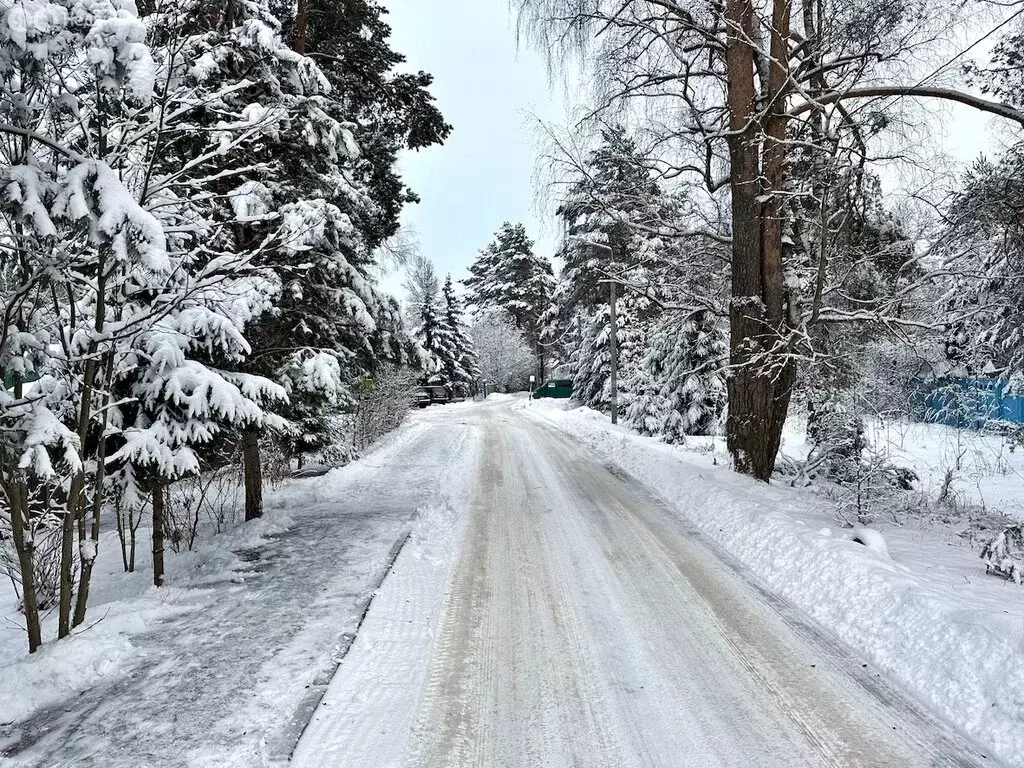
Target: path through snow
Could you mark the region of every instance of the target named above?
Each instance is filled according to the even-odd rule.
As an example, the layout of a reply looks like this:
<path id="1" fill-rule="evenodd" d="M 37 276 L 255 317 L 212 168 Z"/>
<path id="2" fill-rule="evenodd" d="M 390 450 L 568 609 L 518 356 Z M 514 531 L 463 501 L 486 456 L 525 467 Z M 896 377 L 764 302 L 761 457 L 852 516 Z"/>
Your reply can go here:
<path id="1" fill-rule="evenodd" d="M 325 667 L 340 635 L 355 628 L 358 603 L 378 577 L 390 547 L 403 534 L 416 510 L 432 509 L 447 492 L 446 476 L 473 474 L 459 463 L 472 460 L 477 450 L 466 442 L 471 432 L 456 421 L 426 425 L 414 418 L 389 443 L 362 460 L 322 478 L 294 485 L 277 500 L 294 524 L 263 546 L 246 554 L 248 568 L 240 585 L 227 580 L 185 592 L 196 608 L 131 638 L 133 661 L 125 674 L 0 731 L 0 761 L 5 767 L 198 768 L 246 768 L 266 764 L 281 730 L 317 672 Z M 97 603 L 93 614 L 102 616 L 104 607 Z"/>

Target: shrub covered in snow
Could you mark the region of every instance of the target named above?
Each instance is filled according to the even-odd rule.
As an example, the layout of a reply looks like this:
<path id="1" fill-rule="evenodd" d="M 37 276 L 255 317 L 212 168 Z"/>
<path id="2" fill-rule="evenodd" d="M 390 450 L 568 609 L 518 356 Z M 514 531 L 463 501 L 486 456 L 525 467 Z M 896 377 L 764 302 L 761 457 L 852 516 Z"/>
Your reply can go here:
<path id="1" fill-rule="evenodd" d="M 995 537 L 984 545 L 980 556 L 985 560 L 987 572 L 1004 576 L 1021 585 L 1024 577 L 1024 525 L 1014 525 L 1004 529 Z"/>

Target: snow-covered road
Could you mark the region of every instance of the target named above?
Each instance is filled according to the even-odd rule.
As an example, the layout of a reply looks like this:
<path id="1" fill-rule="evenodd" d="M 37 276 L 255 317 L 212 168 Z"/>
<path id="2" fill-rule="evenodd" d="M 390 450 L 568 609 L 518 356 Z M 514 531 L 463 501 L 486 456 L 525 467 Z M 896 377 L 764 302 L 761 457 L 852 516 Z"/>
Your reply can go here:
<path id="1" fill-rule="evenodd" d="M 356 641 L 298 747 L 292 763 L 303 768 L 413 766 L 691 766 L 701 768 L 744 766 L 993 766 L 993 762 L 906 699 L 876 673 L 776 601 L 763 595 L 642 487 L 606 465 L 557 430 L 527 418 L 504 402 L 431 409 L 426 422 L 463 421 L 476 435 L 465 446 L 482 448 L 474 476 L 452 485 L 446 505 L 425 516 L 381 590 Z"/>

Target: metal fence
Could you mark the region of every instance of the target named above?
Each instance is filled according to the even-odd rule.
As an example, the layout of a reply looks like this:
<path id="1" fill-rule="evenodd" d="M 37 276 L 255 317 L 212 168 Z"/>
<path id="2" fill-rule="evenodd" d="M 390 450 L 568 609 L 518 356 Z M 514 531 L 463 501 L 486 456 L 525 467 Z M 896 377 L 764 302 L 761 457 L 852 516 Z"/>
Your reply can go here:
<path id="1" fill-rule="evenodd" d="M 915 416 L 924 421 L 962 428 L 981 429 L 993 422 L 1024 424 L 1024 395 L 1007 393 L 1005 380 L 989 378 L 960 378 L 934 381 L 921 385 L 912 402 Z"/>

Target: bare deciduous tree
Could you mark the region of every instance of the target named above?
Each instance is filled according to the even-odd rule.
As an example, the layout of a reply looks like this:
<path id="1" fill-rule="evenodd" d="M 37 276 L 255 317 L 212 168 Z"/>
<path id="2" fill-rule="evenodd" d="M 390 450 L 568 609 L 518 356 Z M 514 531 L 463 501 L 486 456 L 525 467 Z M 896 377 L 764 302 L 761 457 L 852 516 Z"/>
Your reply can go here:
<path id="1" fill-rule="evenodd" d="M 766 481 L 772 472 L 796 378 L 797 360 L 815 354 L 811 342 L 813 325 L 877 321 L 897 328 L 915 322 L 892 312 L 912 286 L 904 286 L 888 300 L 849 305 L 849 296 L 831 282 L 829 239 L 860 192 L 858 185 L 869 159 L 869 140 L 893 121 L 889 108 L 899 100 L 925 98 L 958 102 L 1024 124 L 1024 115 L 1015 108 L 946 86 L 938 76 L 948 68 L 943 65 L 921 78 L 912 63 L 940 57 L 947 64 L 959 57 L 950 41 L 973 10 L 940 2 L 892 0 L 731 0 L 682 3 L 675 0 L 518 0 L 520 28 L 549 53 L 552 65 L 563 63 L 567 51 L 579 54 L 596 76 L 593 108 L 580 125 L 611 112 L 643 123 L 657 140 L 659 173 L 706 195 L 708 209 L 729 211 L 716 227 L 692 227 L 688 221 L 665 222 L 654 227 L 665 236 L 712 239 L 731 243 L 729 411 L 726 436 L 736 470 Z M 807 164 L 806 179 L 793 178 L 797 158 Z"/>

